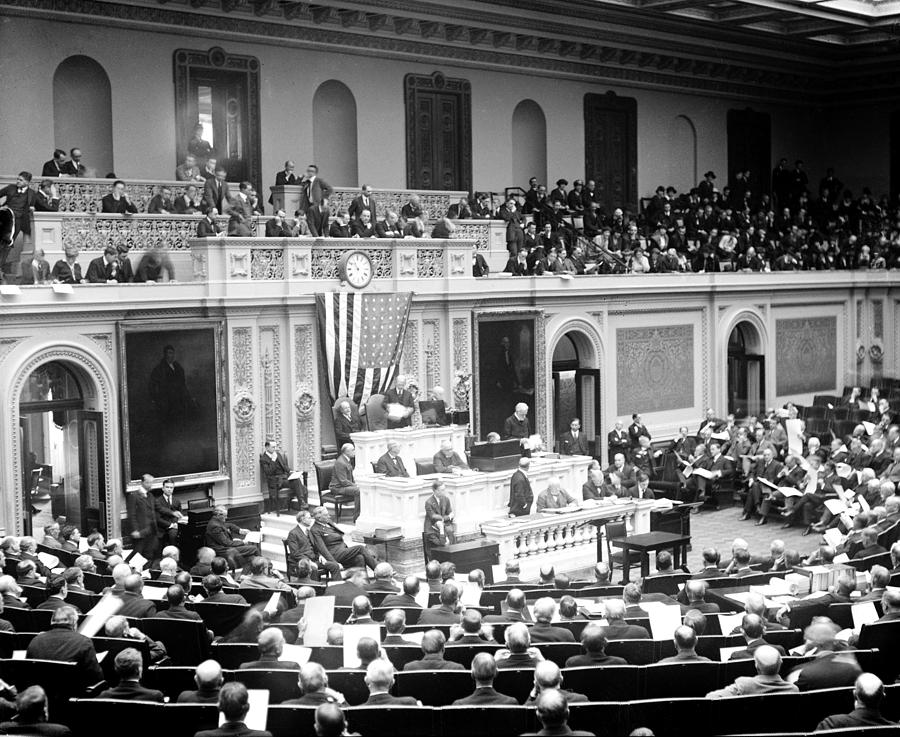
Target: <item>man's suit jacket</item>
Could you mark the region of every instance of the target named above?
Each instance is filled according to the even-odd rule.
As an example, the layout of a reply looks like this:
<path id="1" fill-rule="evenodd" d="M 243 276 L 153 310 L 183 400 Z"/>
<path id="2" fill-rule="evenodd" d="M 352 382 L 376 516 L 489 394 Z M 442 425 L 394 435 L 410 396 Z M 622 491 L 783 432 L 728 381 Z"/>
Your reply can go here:
<path id="1" fill-rule="evenodd" d="M 756 650 L 761 646 L 769 645 L 779 651 L 780 655 L 785 656 L 786 654 L 785 649 L 780 645 L 775 645 L 768 643 L 762 638 L 757 638 L 748 642 L 745 648 L 741 650 L 733 652 L 729 659 L 734 660 L 746 659 L 753 658 Z"/>
<path id="2" fill-rule="evenodd" d="M 400 456 L 392 457 L 390 453 L 386 453 L 380 457 L 376 463 L 375 470 L 376 473 L 384 474 L 389 477 L 399 477 L 408 478 L 409 474 Z"/>
<path id="3" fill-rule="evenodd" d="M 396 593 L 384 597 L 380 606 L 384 608 L 390 607 L 397 608 L 414 608 L 421 609 L 422 607 L 416 602 L 415 598 L 405 593 L 402 594 Z"/>
<path id="4" fill-rule="evenodd" d="M 608 478 L 611 473 L 616 473 L 620 478 L 622 486 L 627 488 L 637 486 L 637 480 L 635 467 L 626 462 L 620 471 L 613 463 L 605 469 L 605 473 Z"/>
<path id="5" fill-rule="evenodd" d="M 359 596 L 367 596 L 366 590 L 357 586 L 350 581 L 343 581 L 345 582 L 327 587 L 325 596 L 335 596 L 335 606 L 351 606 L 353 599 Z"/>
<path id="6" fill-rule="evenodd" d="M 896 724 L 882 716 L 878 710 L 867 708 L 857 708 L 847 714 L 838 714 L 832 715 L 826 718 L 819 723 L 815 731 L 848 728 L 854 728 L 870 726 L 891 725 Z"/>
<path id="7" fill-rule="evenodd" d="M 332 472 L 332 477 L 329 486 L 329 490 L 340 492 L 350 488 L 356 488 L 353 473 L 353 468 L 350 461 L 342 453 L 335 461 Z"/>
<path id="8" fill-rule="evenodd" d="M 598 488 L 591 479 L 582 485 L 583 500 L 595 499 L 599 499 L 607 496 L 605 486 Z"/>
<path id="9" fill-rule="evenodd" d="M 718 471 L 720 474 L 721 478 L 728 478 L 733 474 L 734 470 L 732 462 L 721 453 L 717 458 L 711 460 L 708 471 L 709 470 L 713 472 Z"/>
<path id="10" fill-rule="evenodd" d="M 290 562 L 297 563 L 303 559 L 316 561 L 318 556 L 315 550 L 311 539 L 306 530 L 298 525 L 291 529 L 286 538 L 288 549 L 288 554 Z"/>
<path id="11" fill-rule="evenodd" d="M 287 483 L 287 478 L 291 472 L 290 466 L 284 454 L 280 452 L 276 453 L 276 459 L 272 460 L 270 456 L 265 452 L 260 455 L 261 470 L 266 481 L 269 492 L 276 492 Z"/>
<path id="12" fill-rule="evenodd" d="M 510 480 L 510 493 L 508 505 L 511 514 L 515 516 L 524 516 L 530 514 L 530 509 L 534 499 L 532 488 L 529 480 L 525 473 L 517 469 L 512 476 Z"/>
<path id="13" fill-rule="evenodd" d="M 649 439 L 651 438 L 650 432 L 645 425 L 637 425 L 636 423 L 632 423 L 628 428 L 628 434 L 632 447 L 637 447 L 639 444 L 639 438 L 643 436 Z"/>
<path id="14" fill-rule="evenodd" d="M 391 388 L 385 393 L 382 406 L 386 410 L 389 404 L 399 404 L 408 408 L 414 408 L 414 401 L 411 393 L 407 390 L 398 392 L 396 388 Z M 388 418 L 387 424 L 389 429 L 411 426 L 411 415 L 396 421 Z"/>
<path id="15" fill-rule="evenodd" d="M 51 273 L 51 276 L 60 283 L 72 284 L 81 283 L 83 278 L 80 264 L 76 262 L 71 266 L 66 260 L 60 259 L 55 263 Z M 900 464 L 897 464 L 898 472 L 898 479 L 900 479 Z"/>
<path id="16" fill-rule="evenodd" d="M 605 633 L 608 640 L 637 639 L 650 639 L 650 634 L 644 626 L 628 624 L 623 620 L 615 620 L 609 623 L 605 629 Z"/>
<path id="17" fill-rule="evenodd" d="M 208 521 L 204 536 L 204 545 L 211 548 L 216 552 L 220 554 L 229 548 L 238 546 L 242 544 L 235 536 L 240 534 L 240 528 L 233 524 L 214 517 Z"/>
<path id="18" fill-rule="evenodd" d="M 443 658 L 442 654 L 427 654 L 421 660 L 408 662 L 403 667 L 403 671 L 432 670 L 465 670 L 464 666 L 459 663 L 448 661 Z"/>
<path id="19" fill-rule="evenodd" d="M 127 504 L 128 516 L 133 530 L 139 533 L 140 539 L 156 537 L 157 531 L 155 512 L 151 496 L 138 491 L 127 494 Z"/>
<path id="20" fill-rule="evenodd" d="M 452 473 L 452 468 L 457 468 L 468 469 L 468 464 L 456 451 L 452 451 L 450 458 L 447 458 L 442 451 L 438 451 L 433 457 L 433 462 L 436 473 Z"/>
<path id="21" fill-rule="evenodd" d="M 56 159 L 51 159 L 43 164 L 41 176 L 44 178 L 53 177 L 58 177 L 65 173 L 65 164 L 60 165 Z"/>
<path id="22" fill-rule="evenodd" d="M 83 177 L 86 175 L 86 166 L 79 162 L 79 163 L 69 160 L 62 165 L 62 172 L 68 176 Z"/>
<path id="23" fill-rule="evenodd" d="M 631 444 L 626 430 L 625 429 L 618 431 L 614 429 L 608 433 L 608 442 L 609 454 L 611 458 L 616 453 L 626 453 Z"/>
<path id="24" fill-rule="evenodd" d="M 297 184 L 299 178 L 293 173 L 288 174 L 286 171 L 282 170 L 276 174 L 275 181 L 275 186 L 285 186 Z"/>
<path id="25" fill-rule="evenodd" d="M 418 706 L 418 702 L 413 696 L 395 696 L 385 693 L 370 695 L 366 702 L 363 703 L 362 706 Z"/>
<path id="26" fill-rule="evenodd" d="M 370 196 L 366 199 L 362 194 L 353 199 L 347 210 L 351 220 L 359 219 L 362 212 L 367 209 L 370 213 L 372 222 L 375 222 L 377 218 L 377 207 L 375 199 Z M 368 204 L 363 200 L 368 199 Z"/>
<path id="27" fill-rule="evenodd" d="M 514 697 L 503 694 L 497 691 L 492 687 L 476 687 L 473 693 L 469 696 L 453 701 L 452 706 L 475 705 L 505 705 L 518 706 L 518 702 Z"/>
<path id="28" fill-rule="evenodd" d="M 126 200 L 124 196 L 117 200 L 111 193 L 104 196 L 101 201 L 101 205 L 102 213 L 107 214 L 136 214 L 138 211 L 136 205 L 132 202 Z"/>
<path id="29" fill-rule="evenodd" d="M 123 681 L 118 686 L 105 690 L 101 692 L 98 698 L 137 701 L 164 702 L 164 696 L 161 691 L 144 688 L 140 683 L 133 681 Z"/>
<path id="30" fill-rule="evenodd" d="M 450 608 L 444 605 L 439 605 L 422 610 L 417 624 L 439 625 L 444 624 L 455 624 L 459 623 L 461 619 L 461 615 L 452 611 Z"/>
<path id="31" fill-rule="evenodd" d="M 199 731 L 193 737 L 272 737 L 271 733 L 267 731 L 255 730 L 249 728 L 242 722 L 228 722 L 215 729 Z"/>
<path id="32" fill-rule="evenodd" d="M 310 209 L 322 203 L 323 199 L 331 199 L 333 192 L 333 188 L 317 175 L 312 182 L 304 181 L 297 182 L 302 187 L 300 196 L 299 209 L 301 212 L 305 213 Z"/>
<path id="33" fill-rule="evenodd" d="M 537 622 L 531 627 L 530 631 L 531 643 L 575 642 L 575 638 L 573 632 L 568 629 L 554 626 L 545 622 Z"/>
<path id="34" fill-rule="evenodd" d="M 108 263 L 102 255 L 100 257 L 93 259 L 90 263 L 85 277 L 88 283 L 107 283 L 107 281 L 114 279 L 120 283 L 127 283 L 133 281 L 133 273 L 130 262 L 127 258 Z M 115 263 L 115 275 L 113 272 Z"/>
<path id="35" fill-rule="evenodd" d="M 198 223 L 196 234 L 198 238 L 209 237 L 216 237 L 220 235 L 221 231 L 218 225 L 215 221 L 211 222 L 207 217 L 203 217 Z"/>
<path id="36" fill-rule="evenodd" d="M 560 443 L 560 453 L 563 455 L 589 455 L 588 444 L 588 440 L 584 431 L 579 431 L 578 438 L 574 439 L 571 431 L 567 431 L 561 436 Z"/>
<path id="37" fill-rule="evenodd" d="M 341 555 L 347 548 L 343 533 L 332 522 L 324 523 L 317 520 L 310 529 L 310 538 L 313 545 L 320 555 L 330 562 L 337 562 L 336 556 Z"/>
<path id="38" fill-rule="evenodd" d="M 54 626 L 48 631 L 38 634 L 29 644 L 26 653 L 28 659 L 38 659 L 53 660 L 76 663 L 79 667 L 78 671 L 85 686 L 97 683 L 103 679 L 103 674 L 98 663 L 94 647 L 90 639 L 64 626 Z"/>
<path id="39" fill-rule="evenodd" d="M 236 604 L 245 604 L 247 603 L 243 596 L 239 594 L 225 593 L 220 591 L 215 594 L 209 596 L 203 601 L 207 602 Z"/>
<path id="40" fill-rule="evenodd" d="M 758 478 L 763 478 L 777 485 L 778 479 L 778 475 L 783 468 L 783 464 L 773 459 L 766 467 L 764 459 L 759 459 L 753 474 Z"/>
<path id="41" fill-rule="evenodd" d="M 201 615 L 194 611 L 188 610 L 182 605 L 175 607 L 171 606 L 166 610 L 158 612 L 154 617 L 158 618 L 184 620 L 195 621 L 202 621 Z"/>
<path id="42" fill-rule="evenodd" d="M 134 592 L 124 591 L 119 596 L 122 602 L 122 606 L 116 613 L 126 617 L 139 618 L 147 618 L 156 616 L 156 608 L 154 602 L 146 599 Z"/>
<path id="43" fill-rule="evenodd" d="M 215 207 L 220 214 L 224 213 L 228 208 L 226 207 L 229 203 L 231 198 L 230 190 L 227 182 L 220 182 L 214 177 L 205 181 L 204 188 L 203 200 L 208 207 Z"/>
<path id="44" fill-rule="evenodd" d="M 182 506 L 180 501 L 173 496 L 171 504 L 166 500 L 166 495 L 162 494 L 154 500 L 154 506 L 157 529 L 159 536 L 164 536 L 171 524 L 177 522 L 178 517 L 175 512 L 181 512 Z"/>
<path id="45" fill-rule="evenodd" d="M 855 658 L 846 659 L 833 653 L 819 655 L 812 661 L 799 667 L 800 673 L 796 681 L 799 690 L 804 691 L 852 686 L 862 671 Z"/>
<path id="46" fill-rule="evenodd" d="M 351 415 L 349 419 L 339 411 L 334 420 L 335 437 L 338 450 L 345 444 L 352 443 L 351 434 L 352 433 L 361 431 L 361 424 L 359 419 L 355 418 Z"/>
<path id="47" fill-rule="evenodd" d="M 530 425 L 527 416 L 521 422 L 514 414 L 506 418 L 502 434 L 503 440 L 517 438 L 515 439 L 528 438 L 531 434 Z"/>
<path id="48" fill-rule="evenodd" d="M 435 531 L 438 522 L 451 522 L 449 518 L 453 513 L 450 500 L 445 494 L 440 494 L 436 496 L 433 493 L 425 502 L 424 532 L 429 533 Z"/>

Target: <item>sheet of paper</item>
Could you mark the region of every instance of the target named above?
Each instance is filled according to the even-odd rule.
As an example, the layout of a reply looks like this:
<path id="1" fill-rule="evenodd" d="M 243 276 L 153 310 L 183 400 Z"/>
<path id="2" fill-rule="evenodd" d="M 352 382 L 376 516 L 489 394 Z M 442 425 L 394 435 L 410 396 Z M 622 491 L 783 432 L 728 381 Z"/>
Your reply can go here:
<path id="1" fill-rule="evenodd" d="M 714 478 L 714 473 L 706 469 L 702 468 L 694 468 L 693 474 L 702 478 L 709 479 Z"/>
<path id="2" fill-rule="evenodd" d="M 851 606 L 851 612 L 854 626 L 854 630 L 858 631 L 865 624 L 876 622 L 879 618 L 874 602 L 870 601 L 868 602 L 862 602 Z"/>
<path id="3" fill-rule="evenodd" d="M 838 516 L 844 512 L 846 507 L 842 499 L 829 499 L 824 502 L 824 506 L 831 512 L 833 516 Z"/>
<path id="4" fill-rule="evenodd" d="M 276 592 L 272 594 L 263 611 L 267 613 L 271 616 L 274 616 L 278 609 L 278 606 L 281 599 L 281 592 Z"/>
<path id="5" fill-rule="evenodd" d="M 167 587 L 149 586 L 144 586 L 142 593 L 143 598 L 153 601 L 162 601 L 166 600 Z"/>
<path id="6" fill-rule="evenodd" d="M 302 479 L 302 472 L 298 471 L 296 471 L 289 475 L 288 480 L 295 480 Z"/>
<path id="7" fill-rule="evenodd" d="M 82 553 L 86 553 L 89 547 L 86 537 L 81 537 L 78 544 L 79 552 Z"/>
<path id="8" fill-rule="evenodd" d="M 860 508 L 862 512 L 870 512 L 870 506 L 866 499 L 862 496 L 858 496 L 858 501 Z"/>
<path id="9" fill-rule="evenodd" d="M 418 645 L 421 645 L 422 640 L 425 634 L 425 631 L 417 631 L 413 632 L 404 632 L 402 636 L 404 639 L 413 642 Z"/>
<path id="10" fill-rule="evenodd" d="M 853 473 L 853 470 L 851 466 L 845 463 L 837 463 L 835 468 L 838 476 L 844 479 L 848 479 Z"/>
<path id="11" fill-rule="evenodd" d="M 874 432 L 876 425 L 873 423 L 868 421 L 864 421 L 861 423 L 864 427 L 867 435 L 871 436 Z"/>
<path id="12" fill-rule="evenodd" d="M 312 653 L 312 648 L 293 644 L 284 644 L 282 654 L 278 661 L 295 662 L 302 665 L 308 662 Z"/>
<path id="13" fill-rule="evenodd" d="M 141 554 L 137 552 L 135 552 L 129 557 L 128 562 L 134 570 L 139 571 L 143 570 L 143 569 L 148 562 L 146 558 Z"/>
<path id="14" fill-rule="evenodd" d="M 483 591 L 477 584 L 467 582 L 464 586 L 461 594 L 460 601 L 463 606 L 474 607 L 480 606 L 480 602 Z"/>
<path id="15" fill-rule="evenodd" d="M 773 490 L 778 490 L 779 487 L 775 484 L 763 478 L 757 478 L 758 482 L 767 487 Z"/>
<path id="16" fill-rule="evenodd" d="M 430 592 L 427 584 L 422 584 L 414 598 L 417 604 L 424 609 L 428 608 L 428 605 Z"/>
<path id="17" fill-rule="evenodd" d="M 745 646 L 738 646 L 734 647 L 726 647 L 720 648 L 720 662 L 727 662 L 730 658 L 733 653 L 745 649 Z"/>
<path id="18" fill-rule="evenodd" d="M 12 650 L 12 660 L 26 660 L 27 650 Z"/>
<path id="19" fill-rule="evenodd" d="M 327 645 L 327 630 L 334 621 L 335 596 L 315 596 L 305 600 L 304 609 L 304 617 L 308 623 L 304 636 L 304 645 L 311 647 Z"/>
<path id="20" fill-rule="evenodd" d="M 262 536 L 261 532 L 257 531 L 250 531 L 243 538 L 246 543 L 260 544 L 262 540 Z"/>
<path id="21" fill-rule="evenodd" d="M 498 565 L 492 565 L 491 568 L 492 575 L 492 579 L 495 583 L 506 580 L 505 564 L 500 564 Z"/>
<path id="22" fill-rule="evenodd" d="M 57 556 L 44 552 L 38 552 L 37 557 L 43 565 L 50 569 L 53 569 L 59 566 L 60 560 Z"/>
<path id="23" fill-rule="evenodd" d="M 847 553 L 842 553 L 834 557 L 833 562 L 836 564 L 843 564 L 848 563 L 850 559 Z"/>
<path id="24" fill-rule="evenodd" d="M 73 288 L 71 284 L 57 283 L 53 283 L 52 288 L 53 292 L 59 294 L 73 294 L 74 292 Z"/>
<path id="25" fill-rule="evenodd" d="M 360 667 L 360 660 L 357 654 L 357 646 L 360 639 L 366 637 L 373 638 L 376 642 L 380 642 L 380 625 L 376 624 L 358 624 L 360 625 L 344 626 L 343 657 L 343 667 Z"/>
<path id="26" fill-rule="evenodd" d="M 108 654 L 109 651 L 102 651 L 100 652 L 96 652 L 96 658 L 98 662 L 98 663 L 102 663 L 105 658 Z"/>
<path id="27" fill-rule="evenodd" d="M 719 432 L 715 432 L 711 434 L 711 438 L 716 440 L 723 441 L 729 441 L 731 438 L 730 434 L 726 431 Z"/>
<path id="28" fill-rule="evenodd" d="M 680 606 L 676 605 L 667 605 L 660 602 L 642 602 L 642 607 L 648 610 L 651 633 L 654 640 L 667 640 L 672 638 L 676 629 L 681 625 L 682 619 Z M 659 606 L 649 606 L 656 603 Z"/>
<path id="29" fill-rule="evenodd" d="M 732 632 L 736 628 L 740 628 L 744 614 L 743 612 L 726 614 L 719 613 L 718 618 L 720 626 L 720 630 L 723 635 L 726 635 Z"/>
<path id="30" fill-rule="evenodd" d="M 808 475 L 808 479 L 807 484 L 804 492 L 810 494 L 818 492 L 818 477 L 816 473 L 812 473 Z"/>
<path id="31" fill-rule="evenodd" d="M 790 453 L 797 456 L 802 456 L 803 444 L 801 437 L 803 422 L 799 419 L 789 419 L 785 421 L 785 427 L 788 438 L 788 448 Z"/>
<path id="32" fill-rule="evenodd" d="M 264 731 L 266 727 L 269 701 L 269 689 L 248 689 L 249 710 L 243 720 L 249 730 L 255 730 Z M 225 722 L 226 718 L 224 712 L 219 712 L 219 726 L 221 727 Z"/>
<path id="33" fill-rule="evenodd" d="M 87 637 L 93 637 L 100 631 L 110 617 L 117 613 L 123 604 L 121 599 L 111 594 L 107 593 L 101 599 L 87 614 L 79 629 L 79 633 Z"/>

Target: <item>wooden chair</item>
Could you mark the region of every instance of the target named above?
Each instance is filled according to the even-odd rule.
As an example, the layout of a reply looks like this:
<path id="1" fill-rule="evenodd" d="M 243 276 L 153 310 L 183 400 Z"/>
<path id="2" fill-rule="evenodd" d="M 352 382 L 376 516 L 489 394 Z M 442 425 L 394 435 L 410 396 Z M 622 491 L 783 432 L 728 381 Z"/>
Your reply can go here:
<path id="1" fill-rule="evenodd" d="M 238 669 L 224 672 L 225 681 L 242 683 L 249 689 L 265 689 L 269 691 L 270 703 L 277 704 L 291 699 L 298 698 L 301 694 L 298 681 L 298 671 L 294 670 L 267 669 Z"/>
<path id="2" fill-rule="evenodd" d="M 217 636 L 224 636 L 236 628 L 242 621 L 245 614 L 250 608 L 249 604 L 226 603 L 212 602 L 197 602 L 188 606 L 199 614 L 205 626 Z"/>
<path id="3" fill-rule="evenodd" d="M 401 696 L 413 696 L 422 702 L 426 706 L 450 706 L 453 701 L 468 696 L 473 692 L 474 686 L 470 672 L 466 670 L 423 670 L 421 671 L 400 671 L 395 675 L 396 695 Z"/>
<path id="4" fill-rule="evenodd" d="M 139 628 L 148 636 L 163 643 L 171 660 L 173 665 L 197 665 L 208 657 L 209 648 L 207 630 L 203 621 L 152 618 L 141 619 Z"/>
<path id="5" fill-rule="evenodd" d="M 328 461 L 318 461 L 313 463 L 315 469 L 320 502 L 322 505 L 329 503 L 333 505 L 335 510 L 335 522 L 340 522 L 343 510 L 347 506 L 351 505 L 354 501 L 353 495 L 336 492 L 330 490 L 330 485 L 332 478 L 334 463 L 333 459 Z"/>

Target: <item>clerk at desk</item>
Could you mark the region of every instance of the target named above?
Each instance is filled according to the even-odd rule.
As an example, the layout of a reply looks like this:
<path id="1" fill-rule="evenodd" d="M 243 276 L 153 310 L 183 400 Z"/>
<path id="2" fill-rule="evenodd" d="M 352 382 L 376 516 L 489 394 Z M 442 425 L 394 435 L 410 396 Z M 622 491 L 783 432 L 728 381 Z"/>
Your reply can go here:
<path id="1" fill-rule="evenodd" d="M 380 457 L 375 466 L 375 473 L 384 474 L 389 477 L 397 477 L 408 478 L 409 474 L 400 456 L 400 444 L 396 441 L 388 441 L 388 451 Z"/>
<path id="2" fill-rule="evenodd" d="M 440 480 L 434 480 L 432 484 L 432 496 L 425 501 L 425 513 L 424 528 L 427 548 L 449 544 L 456 543 L 454 517 L 450 498 L 445 494 L 444 483 Z"/>
<path id="3" fill-rule="evenodd" d="M 414 410 L 414 400 L 412 395 L 407 389 L 407 378 L 401 375 L 396 378 L 395 386 L 386 392 L 382 403 L 382 407 L 388 414 L 387 425 L 388 429 L 393 429 L 407 427 L 411 426 L 411 416 Z M 400 407 L 402 416 L 398 417 L 391 417 L 391 405 L 396 405 Z"/>
<path id="4" fill-rule="evenodd" d="M 558 477 L 551 477 L 548 482 L 548 488 L 539 494 L 536 504 L 536 512 L 540 512 L 545 510 L 562 509 L 576 506 L 577 502 L 568 492 L 561 488 L 561 483 Z"/>
<path id="5" fill-rule="evenodd" d="M 468 465 L 464 459 L 457 453 L 453 450 L 451 441 L 446 439 L 441 442 L 440 450 L 433 456 L 433 464 L 436 473 L 458 473 L 469 469 Z"/>

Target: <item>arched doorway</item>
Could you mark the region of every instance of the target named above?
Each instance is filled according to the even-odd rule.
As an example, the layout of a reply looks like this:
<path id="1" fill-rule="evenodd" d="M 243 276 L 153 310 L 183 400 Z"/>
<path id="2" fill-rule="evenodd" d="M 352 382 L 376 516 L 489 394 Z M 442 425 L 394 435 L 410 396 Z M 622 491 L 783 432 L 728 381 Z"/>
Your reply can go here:
<path id="1" fill-rule="evenodd" d="M 600 418 L 600 372 L 597 367 L 596 351 L 594 346 L 585 334 L 577 330 L 571 330 L 560 337 L 554 349 L 552 359 L 553 403 L 553 437 L 558 438 L 567 431 L 573 418 L 580 418 L 583 432 L 590 442 L 592 451 L 596 456 L 596 449 L 593 444 Z"/>
<path id="2" fill-rule="evenodd" d="M 103 434 L 103 413 L 86 409 L 86 377 L 80 368 L 65 361 L 50 361 L 36 367 L 26 379 L 19 395 L 19 445 L 22 463 L 21 481 L 24 501 L 23 526 L 25 534 L 35 534 L 45 525 L 60 517 L 79 528 L 85 536 L 95 530 L 106 534 L 106 488 Z"/>
<path id="3" fill-rule="evenodd" d="M 765 408 L 765 361 L 760 334 L 755 326 L 745 320 L 734 326 L 729 336 L 728 345 L 728 412 L 734 414 L 739 419 L 752 414 L 759 415 Z"/>
<path id="4" fill-rule="evenodd" d="M 76 147 L 82 149 L 85 163 L 88 169 L 87 176 L 103 177 L 114 170 L 111 87 L 108 76 L 103 67 L 92 58 L 82 55 L 70 56 L 58 65 L 53 77 L 53 112 L 55 145 L 64 148 Z"/>
<path id="5" fill-rule="evenodd" d="M 546 119 L 542 109 L 534 100 L 526 99 L 517 104 L 512 117 L 512 133 L 513 149 L 516 153 L 512 158 L 512 183 L 525 188 L 530 177 L 536 177 L 539 183 L 547 184 L 547 130 Z"/>
<path id="6" fill-rule="evenodd" d="M 313 97 L 313 147 L 315 160 L 323 169 L 325 177 L 332 182 L 343 186 L 354 187 L 358 185 L 357 108 L 354 96 L 346 85 L 336 80 L 330 80 L 320 84 Z"/>

